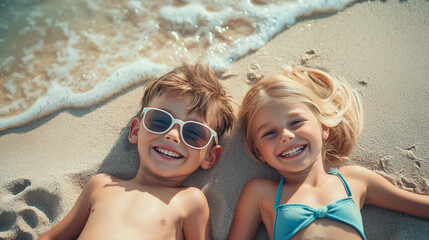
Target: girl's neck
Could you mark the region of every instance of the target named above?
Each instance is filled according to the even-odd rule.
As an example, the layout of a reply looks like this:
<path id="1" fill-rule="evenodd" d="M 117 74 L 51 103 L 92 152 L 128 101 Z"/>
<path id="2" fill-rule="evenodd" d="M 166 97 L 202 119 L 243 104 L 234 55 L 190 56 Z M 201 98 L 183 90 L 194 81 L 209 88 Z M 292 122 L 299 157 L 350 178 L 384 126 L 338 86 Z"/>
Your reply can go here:
<path id="1" fill-rule="evenodd" d="M 311 165 L 310 167 L 298 172 L 279 172 L 285 179 L 288 183 L 289 184 L 308 184 L 314 186 L 318 185 L 326 179 L 327 174 L 324 166 L 323 161 L 318 161 Z"/>

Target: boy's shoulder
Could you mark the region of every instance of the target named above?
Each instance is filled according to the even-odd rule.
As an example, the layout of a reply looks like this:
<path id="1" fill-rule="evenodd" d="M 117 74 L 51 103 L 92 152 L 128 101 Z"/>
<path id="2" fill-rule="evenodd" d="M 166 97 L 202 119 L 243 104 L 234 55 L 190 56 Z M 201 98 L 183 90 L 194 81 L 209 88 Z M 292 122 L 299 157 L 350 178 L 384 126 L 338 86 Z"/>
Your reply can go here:
<path id="1" fill-rule="evenodd" d="M 88 182 L 85 187 L 86 188 L 91 191 L 95 191 L 94 190 L 116 182 L 123 181 L 115 177 L 108 174 L 103 173 L 99 173 L 99 174 L 94 175 Z"/>
<path id="2" fill-rule="evenodd" d="M 194 218 L 197 216 L 207 214 L 209 213 L 209 208 L 207 199 L 203 192 L 199 189 L 194 187 L 183 187 L 179 188 L 174 188 L 170 189 L 173 196 L 170 201 L 171 206 L 172 206 L 176 209 L 180 209 L 184 215 L 186 219 Z"/>
<path id="3" fill-rule="evenodd" d="M 181 200 L 183 204 L 188 205 L 188 203 L 192 203 L 190 207 L 194 206 L 195 207 L 203 207 L 207 204 L 207 200 L 206 197 L 203 192 L 199 189 L 195 187 L 184 187 L 179 190 L 177 195 Z"/>
<path id="4" fill-rule="evenodd" d="M 94 184 L 107 183 L 111 183 L 118 180 L 117 178 L 111 175 L 104 173 L 100 173 L 95 175 L 89 180 L 88 184 L 90 183 Z"/>

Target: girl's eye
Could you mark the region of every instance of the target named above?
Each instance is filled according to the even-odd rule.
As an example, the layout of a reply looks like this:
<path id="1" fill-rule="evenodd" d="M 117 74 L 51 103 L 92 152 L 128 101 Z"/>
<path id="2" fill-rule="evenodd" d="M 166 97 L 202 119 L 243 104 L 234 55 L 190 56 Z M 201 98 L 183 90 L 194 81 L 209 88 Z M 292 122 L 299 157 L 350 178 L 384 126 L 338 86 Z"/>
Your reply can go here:
<path id="1" fill-rule="evenodd" d="M 296 121 L 291 122 L 291 126 L 295 125 L 301 122 L 300 120 L 296 120 Z"/>
<path id="2" fill-rule="evenodd" d="M 302 119 L 298 120 L 295 120 L 290 123 L 290 126 L 297 126 L 305 121 L 306 120 L 300 120 Z"/>
<path id="3" fill-rule="evenodd" d="M 275 131 L 273 130 L 271 130 L 266 132 L 261 136 L 264 137 L 269 136 L 275 134 Z"/>

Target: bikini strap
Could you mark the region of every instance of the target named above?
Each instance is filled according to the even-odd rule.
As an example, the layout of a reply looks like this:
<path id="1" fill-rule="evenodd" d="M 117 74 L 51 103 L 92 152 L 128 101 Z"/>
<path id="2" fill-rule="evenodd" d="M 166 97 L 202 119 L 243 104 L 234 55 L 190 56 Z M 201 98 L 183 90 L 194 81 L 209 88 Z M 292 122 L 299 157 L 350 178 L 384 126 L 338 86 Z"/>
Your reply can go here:
<path id="1" fill-rule="evenodd" d="M 351 191 L 347 183 L 342 175 L 338 170 L 339 169 L 333 168 L 331 168 L 329 172 L 328 173 L 328 174 L 332 174 L 338 176 L 339 178 L 342 182 L 349 197 L 353 196 L 352 195 Z"/>
<path id="2" fill-rule="evenodd" d="M 282 176 L 281 178 L 277 192 L 276 198 L 274 206 L 274 210 L 277 207 L 281 196 L 282 188 L 284 183 L 284 179 Z"/>

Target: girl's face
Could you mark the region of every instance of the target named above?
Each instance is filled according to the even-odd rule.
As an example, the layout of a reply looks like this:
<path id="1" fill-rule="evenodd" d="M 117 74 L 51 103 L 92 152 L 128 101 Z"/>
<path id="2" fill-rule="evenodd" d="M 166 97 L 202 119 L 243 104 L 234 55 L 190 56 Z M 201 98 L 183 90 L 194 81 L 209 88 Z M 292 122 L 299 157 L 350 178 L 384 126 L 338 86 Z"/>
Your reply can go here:
<path id="1" fill-rule="evenodd" d="M 316 163 L 322 163 L 322 154 L 323 140 L 327 139 L 329 133 L 329 129 L 321 124 L 307 105 L 297 101 L 285 104 L 280 104 L 272 102 L 261 107 L 256 113 L 253 121 L 250 127 L 250 132 L 253 139 L 257 154 L 260 160 L 267 163 L 281 173 L 294 173 L 308 170 Z"/>

